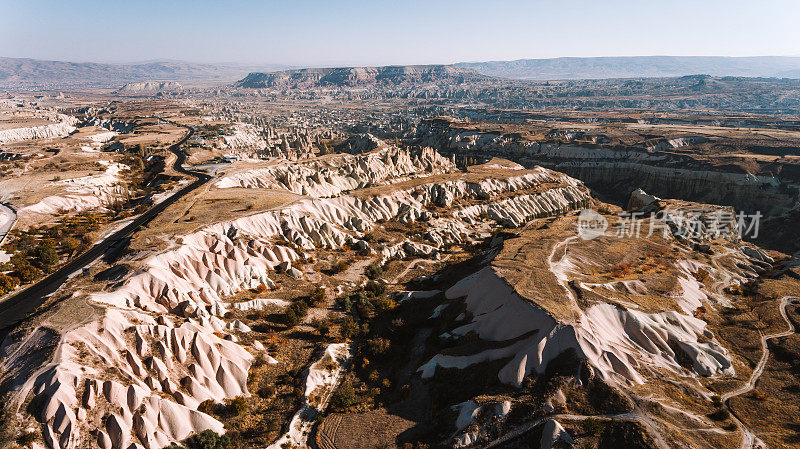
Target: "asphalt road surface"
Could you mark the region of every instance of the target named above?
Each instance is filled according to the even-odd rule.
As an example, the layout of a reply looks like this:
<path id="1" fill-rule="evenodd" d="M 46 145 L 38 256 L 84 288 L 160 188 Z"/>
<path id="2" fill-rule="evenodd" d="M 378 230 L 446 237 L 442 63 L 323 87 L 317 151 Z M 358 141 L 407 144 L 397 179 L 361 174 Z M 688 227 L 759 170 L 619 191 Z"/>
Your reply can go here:
<path id="1" fill-rule="evenodd" d="M 142 226 L 147 224 L 173 203 L 195 189 L 206 183 L 212 177 L 206 174 L 187 170 L 182 167 L 186 157 L 180 146 L 194 134 L 194 129 L 189 127 L 189 133 L 180 141 L 169 148 L 177 156 L 174 165 L 175 171 L 195 177 L 195 181 L 181 189 L 177 192 L 149 209 L 123 228 L 115 232 L 43 279 L 0 302 L 0 330 L 4 330 L 25 318 L 34 311 L 74 273 L 80 270 L 98 258 L 104 255 L 108 250 L 116 245 L 121 244 Z"/>

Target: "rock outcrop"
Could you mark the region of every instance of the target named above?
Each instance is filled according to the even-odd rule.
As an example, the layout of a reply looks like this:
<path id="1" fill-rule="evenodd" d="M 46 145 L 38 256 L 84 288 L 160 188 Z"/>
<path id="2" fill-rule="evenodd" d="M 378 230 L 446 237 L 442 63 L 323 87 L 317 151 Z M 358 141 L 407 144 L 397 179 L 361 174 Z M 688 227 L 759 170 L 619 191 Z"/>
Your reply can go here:
<path id="1" fill-rule="evenodd" d="M 182 85 L 176 82 L 136 82 L 126 84 L 114 92 L 120 95 L 145 96 L 155 95 L 160 93 L 173 92 L 179 91 L 183 89 Z"/>
<path id="2" fill-rule="evenodd" d="M 46 125 L 0 130 L 0 144 L 5 144 L 28 140 L 57 138 L 67 136 L 76 130 L 77 119 L 73 117 L 59 114 L 57 118 L 59 122 Z"/>
<path id="3" fill-rule="evenodd" d="M 247 394 L 247 373 L 254 356 L 236 341 L 236 334 L 251 331 L 243 322 L 224 320 L 228 309 L 261 309 L 275 300 L 259 299 L 231 305 L 225 298 L 246 289 L 275 285 L 269 275 L 276 270 L 299 273 L 291 264 L 316 248 L 338 249 L 347 244 L 357 248 L 362 237 L 380 222 L 391 220 L 429 220 L 428 244 L 409 240 L 387 248 L 383 259 L 408 256 L 435 257 L 439 246 L 462 241 L 488 218 L 464 214 L 436 219 L 426 212 L 428 204 L 454 205 L 457 200 L 489 200 L 508 191 L 542 188 L 544 192 L 526 198 L 524 206 L 507 201 L 499 202 L 495 210 L 498 216 L 513 217 L 514 223 L 582 207 L 590 200 L 589 191 L 573 178 L 544 169 L 513 171 L 513 176 L 482 177 L 477 181 L 423 182 L 432 173 L 446 174 L 454 170 L 452 163 L 429 149 L 414 153 L 391 148 L 357 156 L 343 155 L 339 167 L 317 178 L 305 172 L 312 169 L 301 164 L 264 169 L 251 179 L 266 180 L 277 188 L 310 192 L 331 198 L 307 198 L 277 209 L 210 225 L 190 234 L 174 237 L 174 248 L 141 260 L 141 268 L 107 291 L 75 294 L 97 306 L 99 317 L 64 331 L 51 362 L 24 375 L 13 399 L 18 406 L 31 396 L 44 407 L 38 418 L 49 446 L 59 449 L 73 449 L 89 443 L 88 429 L 97 429 L 93 438 L 101 448 L 126 449 L 136 440 L 147 449 L 155 449 L 206 429 L 224 432 L 221 422 L 197 410 L 198 404 L 208 400 L 217 402 Z M 7 339 L 2 346 L 3 367 L 15 366 L 34 355 L 36 331 L 21 341 Z M 346 190 L 400 180 L 414 180 L 417 185 L 365 196 L 338 195 Z M 311 367 L 306 378 L 306 395 L 310 398 L 319 385 L 329 389 L 339 373 Z M 310 426 L 301 410 L 296 415 L 282 441 L 300 442 Z M 331 345 L 329 358 L 341 361 L 349 351 L 345 346 Z"/>
<path id="4" fill-rule="evenodd" d="M 253 72 L 234 85 L 240 88 L 286 88 L 331 87 L 351 87 L 369 85 L 393 85 L 415 83 L 429 83 L 440 82 L 456 84 L 488 78 L 471 70 L 461 68 L 451 65 L 418 65 L 411 66 L 357 67 L 300 69 L 267 73 Z"/>

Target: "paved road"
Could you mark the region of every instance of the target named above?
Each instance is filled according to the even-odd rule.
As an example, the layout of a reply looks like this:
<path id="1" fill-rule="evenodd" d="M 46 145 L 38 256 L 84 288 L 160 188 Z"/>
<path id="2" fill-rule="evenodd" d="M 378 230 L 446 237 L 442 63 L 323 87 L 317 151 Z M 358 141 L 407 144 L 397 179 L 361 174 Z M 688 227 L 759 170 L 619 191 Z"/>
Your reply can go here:
<path id="1" fill-rule="evenodd" d="M 123 228 L 115 232 L 40 281 L 11 296 L 0 302 L 0 331 L 5 329 L 28 316 L 66 281 L 72 273 L 80 270 L 104 254 L 109 248 L 121 243 L 136 232 L 141 226 L 145 225 L 151 221 L 169 206 L 185 195 L 204 184 L 212 178 L 207 174 L 187 170 L 182 167 L 186 157 L 185 153 L 181 149 L 181 145 L 193 135 L 194 129 L 189 127 L 189 132 L 184 138 L 169 148 L 177 156 L 173 165 L 175 171 L 195 177 L 195 181 L 149 209 Z"/>

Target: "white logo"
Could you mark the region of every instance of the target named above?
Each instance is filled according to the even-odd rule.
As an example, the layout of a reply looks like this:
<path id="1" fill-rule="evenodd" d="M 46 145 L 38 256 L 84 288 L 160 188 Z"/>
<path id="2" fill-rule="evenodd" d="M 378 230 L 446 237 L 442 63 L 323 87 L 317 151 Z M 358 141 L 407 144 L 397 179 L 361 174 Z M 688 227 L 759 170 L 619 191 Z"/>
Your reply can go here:
<path id="1" fill-rule="evenodd" d="M 584 240 L 591 240 L 604 234 L 608 227 L 608 223 L 607 219 L 597 212 L 590 209 L 584 209 L 579 214 L 577 223 L 578 229 L 578 235 Z"/>

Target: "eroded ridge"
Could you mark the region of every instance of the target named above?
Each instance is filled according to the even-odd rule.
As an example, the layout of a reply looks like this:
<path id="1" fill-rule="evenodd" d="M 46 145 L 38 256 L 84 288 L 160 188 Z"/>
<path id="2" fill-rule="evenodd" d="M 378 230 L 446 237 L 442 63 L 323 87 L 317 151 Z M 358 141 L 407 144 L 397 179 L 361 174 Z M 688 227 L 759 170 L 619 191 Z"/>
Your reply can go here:
<path id="1" fill-rule="evenodd" d="M 41 367 L 24 366 L 23 360 L 33 357 L 42 331 L 15 333 L 3 344 L 3 364 L 6 382 L 12 382 L 17 411 L 28 400 L 38 406 L 33 418 L 41 423 L 46 444 L 63 449 L 95 444 L 107 449 L 139 444 L 147 448 L 161 447 L 207 429 L 223 433 L 223 423 L 197 408 L 208 400 L 219 403 L 248 394 L 248 372 L 256 357 L 270 357 L 260 343 L 248 347 L 237 343 L 237 336 L 251 331 L 245 323 L 227 318 L 229 310 L 247 310 L 264 306 L 258 301 L 230 303 L 229 298 L 247 290 L 275 289 L 274 272 L 288 273 L 297 278 L 314 276 L 313 271 L 297 269 L 291 265 L 314 259 L 316 251 L 356 247 L 381 256 L 378 263 L 413 255 L 436 259 L 449 245 L 473 241 L 486 233 L 486 223 L 501 220 L 520 225 L 533 218 L 559 214 L 585 206 L 592 199 L 580 183 L 564 175 L 539 168 L 487 176 L 492 169 L 477 175 L 459 172 L 447 159 L 427 150 L 415 156 L 404 150 L 380 149 L 362 156 L 340 156 L 320 163 L 342 167 L 345 173 L 364 173 L 363 181 L 320 190 L 320 179 L 299 176 L 294 183 L 271 184 L 267 187 L 304 192 L 324 192 L 325 198 L 305 198 L 277 208 L 210 225 L 188 234 L 167 237 L 173 248 L 139 259 L 134 255 L 126 260 L 139 268 L 103 292 L 76 290 L 64 303 L 85 302 L 94 311 L 79 324 L 59 327 L 52 339 L 52 357 Z M 402 223 L 427 223 L 427 234 L 381 245 L 365 240 L 366 234 L 392 219 Z M 285 438 L 299 445 L 308 431 L 307 412 L 299 412 Z M 307 382 L 326 386 L 329 395 L 336 381 L 312 370 L 306 372 Z M 345 364 L 347 349 L 333 345 L 329 357 Z M 501 198 L 506 192 L 539 191 L 509 199 Z M 489 212 L 472 213 L 476 203 L 490 204 Z M 340 193 L 366 187 L 371 189 L 355 196 Z M 453 212 L 427 210 L 432 206 L 454 208 Z M 431 176 L 446 176 L 446 182 L 428 182 Z M 319 396 L 309 385 L 304 397 Z M 50 329 L 47 319 L 34 329 Z M 322 412 L 327 400 L 314 404 Z"/>

